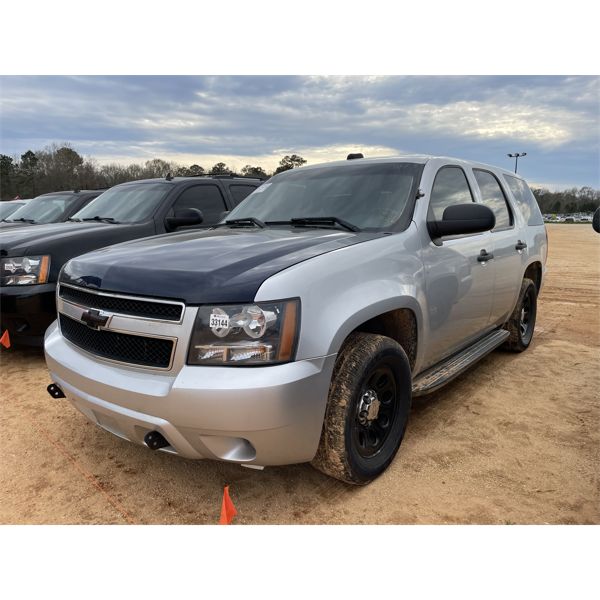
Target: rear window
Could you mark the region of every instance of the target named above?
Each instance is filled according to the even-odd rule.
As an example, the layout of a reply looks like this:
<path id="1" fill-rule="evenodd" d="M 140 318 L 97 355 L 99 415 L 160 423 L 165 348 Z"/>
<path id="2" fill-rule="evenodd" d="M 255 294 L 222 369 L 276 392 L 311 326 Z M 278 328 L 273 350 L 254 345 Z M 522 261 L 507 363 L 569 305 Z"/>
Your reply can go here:
<path id="1" fill-rule="evenodd" d="M 504 174 L 504 178 L 507 183 L 528 226 L 532 226 L 543 225 L 543 218 L 536 200 L 534 196 L 526 182 L 518 178 Z"/>

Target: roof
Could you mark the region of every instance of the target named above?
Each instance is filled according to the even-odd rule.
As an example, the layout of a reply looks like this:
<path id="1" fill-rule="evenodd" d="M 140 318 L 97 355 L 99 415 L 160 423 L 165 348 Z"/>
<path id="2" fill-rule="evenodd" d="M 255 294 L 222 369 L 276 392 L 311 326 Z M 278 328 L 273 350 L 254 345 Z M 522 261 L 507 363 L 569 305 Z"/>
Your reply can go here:
<path id="1" fill-rule="evenodd" d="M 75 194 L 77 193 L 82 194 L 86 194 L 95 193 L 99 194 L 106 191 L 107 187 L 103 189 L 91 190 L 81 189 L 83 190 L 62 190 L 40 194 L 38 197 L 48 196 L 62 194 Z"/>
<path id="2" fill-rule="evenodd" d="M 441 160 L 465 166 L 486 168 L 495 170 L 511 176 L 521 178 L 518 174 L 504 168 L 475 161 L 446 156 L 426 155 L 416 154 L 414 155 L 401 155 L 385 157 L 363 158 L 348 160 L 341 160 L 311 165 L 306 165 L 299 168 L 302 169 L 309 169 L 330 166 L 356 165 L 357 162 L 364 163 L 390 163 L 407 162 L 421 164 L 425 164 L 431 160 Z"/>

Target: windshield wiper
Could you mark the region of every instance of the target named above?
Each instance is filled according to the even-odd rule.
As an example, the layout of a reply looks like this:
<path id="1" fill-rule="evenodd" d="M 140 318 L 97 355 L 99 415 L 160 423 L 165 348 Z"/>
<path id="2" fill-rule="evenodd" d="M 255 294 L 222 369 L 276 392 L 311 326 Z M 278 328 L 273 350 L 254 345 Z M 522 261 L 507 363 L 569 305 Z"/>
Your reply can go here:
<path id="1" fill-rule="evenodd" d="M 103 217 L 96 215 L 96 216 L 89 218 L 83 218 L 82 221 L 94 221 L 103 222 L 114 223 L 118 223 L 120 222 L 114 219 L 115 218 L 107 217 Z"/>
<path id="2" fill-rule="evenodd" d="M 226 220 L 224 224 L 235 227 L 241 227 L 250 225 L 251 226 L 255 226 L 261 228 L 265 228 L 265 223 L 258 219 L 253 217 L 248 217 L 246 218 L 240 218 L 236 219 Z"/>
<path id="3" fill-rule="evenodd" d="M 12 219 L 9 221 L 6 222 L 26 222 L 32 224 L 36 223 L 34 219 L 20 218 L 15 218 L 17 219 Z"/>
<path id="4" fill-rule="evenodd" d="M 347 230 L 354 232 L 360 231 L 360 228 L 343 219 L 336 217 L 302 217 L 298 218 L 293 218 L 288 221 L 267 221 L 265 225 L 286 225 L 290 224 L 296 226 L 305 226 L 309 227 L 313 226 L 318 227 L 332 227 L 339 226 Z"/>
<path id="5" fill-rule="evenodd" d="M 75 222 L 81 222 L 82 220 L 78 218 L 70 217 L 66 220 L 68 221 Z"/>

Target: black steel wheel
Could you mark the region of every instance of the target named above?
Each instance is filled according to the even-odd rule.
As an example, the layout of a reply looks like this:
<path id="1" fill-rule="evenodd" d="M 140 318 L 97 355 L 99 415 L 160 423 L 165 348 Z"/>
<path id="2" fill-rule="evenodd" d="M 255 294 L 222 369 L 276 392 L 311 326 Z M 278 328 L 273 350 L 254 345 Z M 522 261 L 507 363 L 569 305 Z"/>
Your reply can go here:
<path id="1" fill-rule="evenodd" d="M 322 472 L 348 483 L 362 485 L 370 482 L 388 467 L 398 450 L 406 428 L 410 409 L 412 384 L 410 364 L 404 351 L 398 343 L 385 336 L 363 333 L 354 333 L 349 336 L 337 359 L 330 388 L 329 397 L 319 448 L 312 464 Z"/>
<path id="2" fill-rule="evenodd" d="M 398 401 L 395 377 L 391 367 L 385 364 L 375 368 L 366 375 L 366 382 L 359 394 L 355 418 L 351 426 L 353 442 L 359 455 L 364 458 L 371 458 L 380 452 L 393 428 L 393 424 L 396 418 Z"/>

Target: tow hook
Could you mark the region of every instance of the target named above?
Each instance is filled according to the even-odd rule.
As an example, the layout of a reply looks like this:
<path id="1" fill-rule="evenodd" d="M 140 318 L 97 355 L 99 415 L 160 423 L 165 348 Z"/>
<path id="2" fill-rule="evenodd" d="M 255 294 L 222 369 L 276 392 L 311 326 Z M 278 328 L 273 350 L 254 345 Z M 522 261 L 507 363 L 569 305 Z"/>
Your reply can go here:
<path id="1" fill-rule="evenodd" d="M 49 385 L 48 384 L 47 389 L 48 393 L 54 398 L 57 399 L 61 398 L 65 398 L 66 396 L 62 390 L 57 384 L 53 383 Z"/>
<path id="2" fill-rule="evenodd" d="M 162 434 L 156 431 L 152 431 L 147 433 L 144 437 L 144 443 L 152 450 L 157 450 L 165 447 L 171 444 L 166 440 Z"/>

